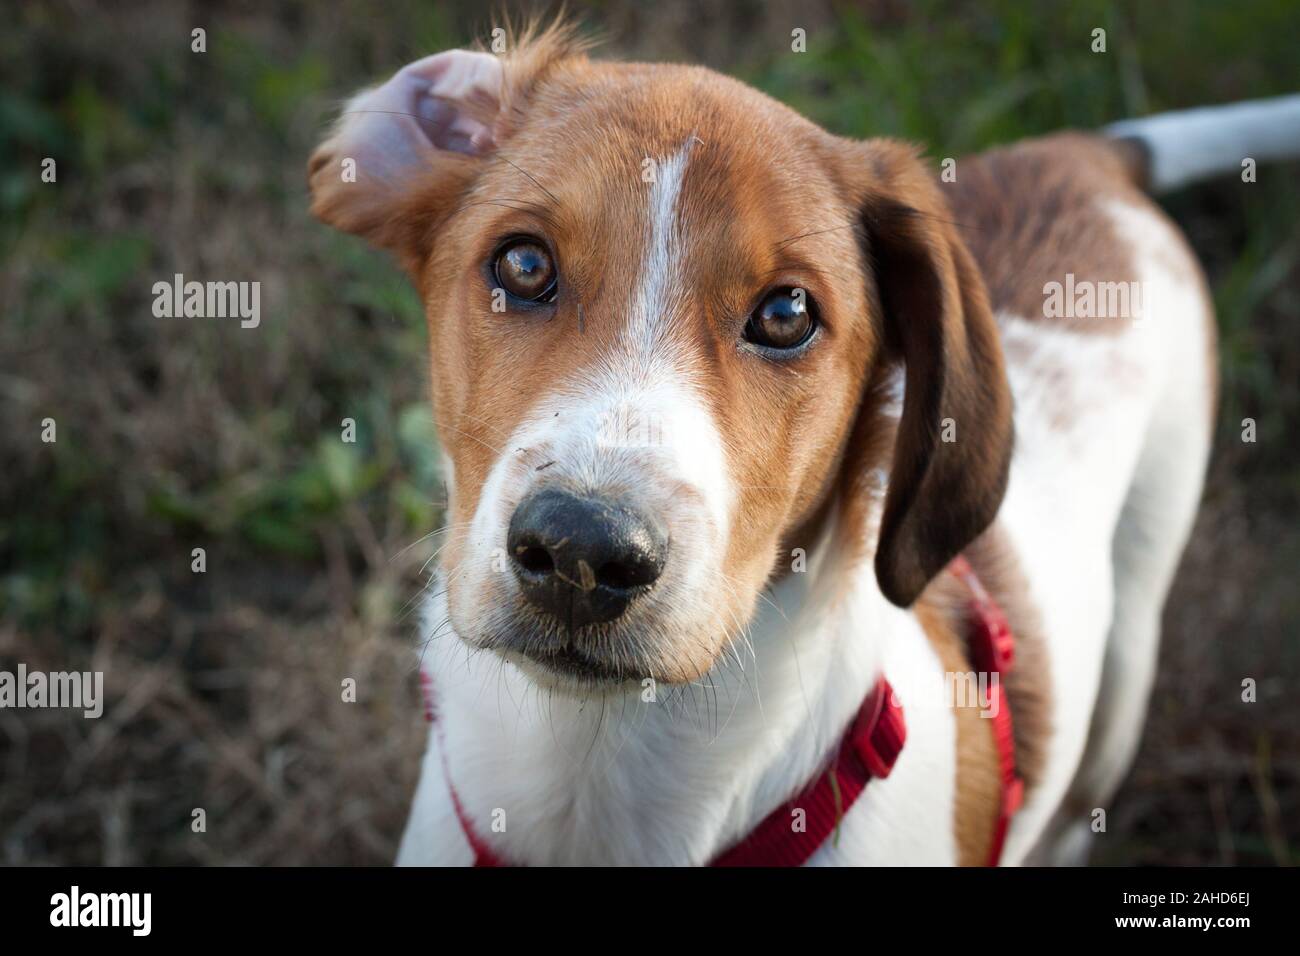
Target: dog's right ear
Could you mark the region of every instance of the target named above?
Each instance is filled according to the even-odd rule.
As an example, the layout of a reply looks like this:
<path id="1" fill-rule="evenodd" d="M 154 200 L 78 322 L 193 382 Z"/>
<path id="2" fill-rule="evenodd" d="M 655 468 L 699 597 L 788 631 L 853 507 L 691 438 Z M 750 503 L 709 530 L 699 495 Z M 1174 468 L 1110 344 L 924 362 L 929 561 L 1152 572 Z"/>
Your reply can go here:
<path id="1" fill-rule="evenodd" d="M 503 97 L 503 64 L 495 55 L 454 49 L 408 64 L 383 85 L 358 94 L 346 106 L 333 133 L 312 155 L 308 169 L 314 215 L 331 226 L 366 238 L 375 245 L 396 253 L 411 270 L 427 255 L 431 225 L 473 184 L 483 158 L 495 146 Z"/>

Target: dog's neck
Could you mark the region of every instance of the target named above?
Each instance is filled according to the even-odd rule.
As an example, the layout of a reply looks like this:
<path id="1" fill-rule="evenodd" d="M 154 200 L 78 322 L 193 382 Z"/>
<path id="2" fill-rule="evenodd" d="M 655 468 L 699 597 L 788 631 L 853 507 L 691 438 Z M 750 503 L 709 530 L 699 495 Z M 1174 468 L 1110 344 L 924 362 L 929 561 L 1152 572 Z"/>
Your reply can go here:
<path id="1" fill-rule="evenodd" d="M 880 593 L 867 559 L 845 567 L 843 551 L 826 540 L 809 556 L 807 571 L 788 574 L 762 597 L 746 636 L 705 678 L 687 686 L 618 689 L 584 699 L 539 688 L 514 667 L 489 652 L 470 651 L 448 627 L 444 600 L 434 598 L 427 609 L 428 643 L 423 666 L 432 676 L 447 769 L 462 805 L 505 858 L 520 864 L 605 863 L 700 864 L 733 843 L 816 773 L 880 673 L 886 648 L 911 615 L 888 604 Z"/>

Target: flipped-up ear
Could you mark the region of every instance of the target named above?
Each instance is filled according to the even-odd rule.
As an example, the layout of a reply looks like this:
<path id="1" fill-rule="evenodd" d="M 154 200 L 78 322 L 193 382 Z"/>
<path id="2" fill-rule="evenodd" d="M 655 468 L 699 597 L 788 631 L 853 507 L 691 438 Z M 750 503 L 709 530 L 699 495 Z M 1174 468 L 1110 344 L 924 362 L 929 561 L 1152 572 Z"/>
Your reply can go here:
<path id="1" fill-rule="evenodd" d="M 884 596 L 899 607 L 911 606 L 931 579 L 992 522 L 1005 492 L 1013 440 L 1012 405 L 998 333 L 978 269 L 958 233 L 938 187 L 911 147 L 888 141 L 866 143 L 871 180 L 862 199 L 861 214 L 881 306 L 888 359 L 904 361 L 906 387 L 875 559 L 876 575 Z"/>
<path id="2" fill-rule="evenodd" d="M 508 140 L 529 115 L 528 103 L 549 72 L 563 63 L 583 65 L 589 44 L 579 36 L 575 25 L 561 18 L 545 26 L 538 20 L 518 30 L 507 28 L 507 53 L 500 57 L 483 52 L 452 50 L 408 64 L 382 86 L 363 92 L 348 103 L 332 135 L 315 152 L 308 163 L 313 213 L 327 224 L 363 236 L 376 245 L 397 253 L 408 271 L 416 272 L 429 251 L 435 226 L 477 179 L 487 155 Z"/>
<path id="3" fill-rule="evenodd" d="M 432 218 L 473 181 L 481 156 L 494 146 L 503 88 L 503 68 L 500 59 L 488 53 L 452 50 L 408 64 L 383 85 L 358 94 L 347 104 L 332 135 L 317 148 L 308 164 L 313 214 L 333 227 L 363 236 L 379 247 L 399 253 L 409 264 L 420 258 Z"/>

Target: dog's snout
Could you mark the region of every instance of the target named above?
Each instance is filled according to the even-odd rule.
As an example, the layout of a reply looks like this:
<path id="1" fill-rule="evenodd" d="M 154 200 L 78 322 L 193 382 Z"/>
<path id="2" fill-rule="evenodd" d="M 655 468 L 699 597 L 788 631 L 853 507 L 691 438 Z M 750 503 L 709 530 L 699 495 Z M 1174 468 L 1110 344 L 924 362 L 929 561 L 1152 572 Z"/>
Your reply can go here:
<path id="1" fill-rule="evenodd" d="M 624 504 L 598 497 L 584 497 L 558 489 L 546 489 L 528 496 L 514 511 L 508 530 L 507 545 L 515 573 L 527 602 L 574 628 L 589 624 L 607 622 L 620 617 L 636 597 L 647 591 L 662 574 L 667 554 L 667 537 L 662 528 L 647 515 Z"/>

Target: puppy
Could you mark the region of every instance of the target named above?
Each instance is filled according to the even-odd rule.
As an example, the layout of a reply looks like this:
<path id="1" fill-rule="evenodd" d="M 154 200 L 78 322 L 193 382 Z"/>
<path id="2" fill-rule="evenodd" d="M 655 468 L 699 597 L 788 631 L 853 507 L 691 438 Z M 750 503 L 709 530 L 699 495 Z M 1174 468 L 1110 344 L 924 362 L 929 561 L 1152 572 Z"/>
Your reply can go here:
<path id="1" fill-rule="evenodd" d="M 957 161 L 952 175 L 936 176 L 908 143 L 848 140 L 828 133 L 750 87 L 700 67 L 595 62 L 562 26 L 523 37 L 506 56 L 455 50 L 417 61 L 353 100 L 309 164 L 313 214 L 396 255 L 427 309 L 435 413 L 450 501 L 437 578 L 428 600 L 421 664 L 435 716 L 400 864 L 967 864 L 1083 861 L 1092 822 L 1124 777 L 1138 743 L 1156 660 L 1161 607 L 1198 505 L 1214 416 L 1214 322 L 1204 278 L 1184 238 L 1143 192 L 1241 165 L 1241 145 L 1298 116 L 1295 100 L 1147 121 L 1103 135 L 1063 133 Z"/>

